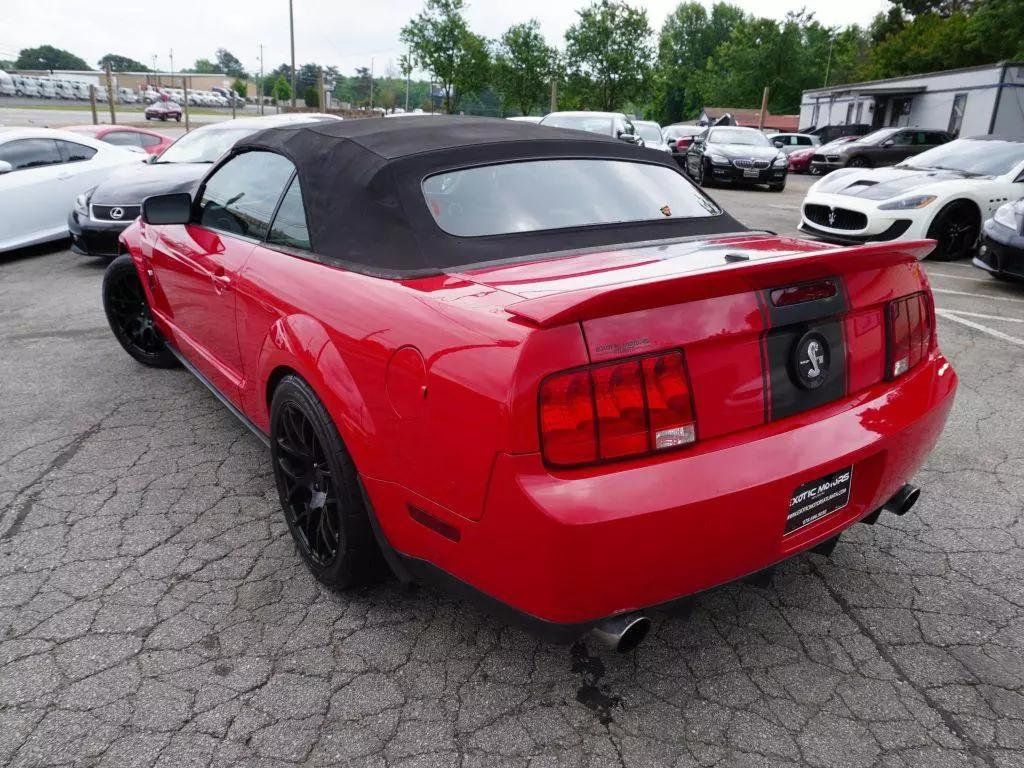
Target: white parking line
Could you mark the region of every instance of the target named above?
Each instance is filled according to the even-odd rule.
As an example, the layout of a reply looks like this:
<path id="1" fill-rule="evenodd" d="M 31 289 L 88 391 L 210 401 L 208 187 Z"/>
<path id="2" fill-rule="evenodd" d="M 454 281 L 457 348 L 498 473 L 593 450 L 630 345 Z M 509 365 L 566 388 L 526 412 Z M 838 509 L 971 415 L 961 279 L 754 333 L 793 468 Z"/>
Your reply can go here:
<path id="1" fill-rule="evenodd" d="M 992 280 L 991 279 L 972 277 L 960 276 L 928 271 L 927 274 L 931 277 L 937 277 L 956 280 L 992 284 Z"/>
<path id="2" fill-rule="evenodd" d="M 952 321 L 1000 340 L 1024 347 L 1024 339 L 1013 336 L 961 317 L 946 310 L 940 309 L 935 309 L 936 315 L 944 319 Z"/>
<path id="3" fill-rule="evenodd" d="M 933 288 L 932 292 L 938 294 L 954 295 L 1003 301 L 1017 303 L 1024 303 L 1024 299 L 1005 297 L 947 289 Z"/>
<path id="4" fill-rule="evenodd" d="M 941 309 L 948 314 L 984 319 L 996 320 L 1004 322 L 1019 323 L 1024 323 L 1024 319 L 1018 318 L 995 315 L 984 314 L 958 310 Z"/>

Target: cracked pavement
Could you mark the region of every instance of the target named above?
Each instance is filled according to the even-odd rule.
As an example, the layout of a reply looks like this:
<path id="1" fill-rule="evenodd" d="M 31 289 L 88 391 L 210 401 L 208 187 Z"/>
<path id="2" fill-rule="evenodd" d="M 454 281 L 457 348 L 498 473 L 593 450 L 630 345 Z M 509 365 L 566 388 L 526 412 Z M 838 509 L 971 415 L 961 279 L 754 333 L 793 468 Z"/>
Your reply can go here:
<path id="1" fill-rule="evenodd" d="M 0 443 L 0 766 L 644 766 L 1021 768 L 1024 755 L 1024 348 L 940 318 L 940 342 L 962 377 L 958 400 L 942 441 L 917 478 L 923 497 L 911 514 L 850 530 L 829 558 L 809 553 L 781 564 L 770 581 L 729 585 L 699 596 L 689 617 L 655 614 L 652 634 L 637 652 L 619 657 L 587 646 L 546 645 L 444 594 L 391 582 L 339 595 L 325 590 L 303 568 L 281 516 L 265 449 L 188 372 L 147 370 L 125 356 L 107 330 L 98 298 L 102 266 L 54 247 L 0 260 L 0 390 L 3 394 L 3 439 Z M 998 284 L 965 265 L 928 265 L 943 308 L 1024 319 L 1024 288 Z M 1024 325 L 983 320 L 1011 334 L 1024 337 Z M 750 192 L 716 195 L 727 204 Z"/>

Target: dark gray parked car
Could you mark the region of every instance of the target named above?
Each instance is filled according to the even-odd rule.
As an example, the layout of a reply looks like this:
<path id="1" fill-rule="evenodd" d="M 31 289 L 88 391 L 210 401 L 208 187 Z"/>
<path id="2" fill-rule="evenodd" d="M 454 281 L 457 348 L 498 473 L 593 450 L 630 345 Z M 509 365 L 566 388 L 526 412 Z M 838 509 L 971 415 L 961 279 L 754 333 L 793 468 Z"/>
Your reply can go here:
<path id="1" fill-rule="evenodd" d="M 849 167 L 877 167 L 894 165 L 912 156 L 950 141 L 953 137 L 944 131 L 926 130 L 915 128 L 883 128 L 854 141 L 834 148 L 828 154 L 815 154 L 811 161 L 812 172 L 827 173 L 838 168 Z"/>

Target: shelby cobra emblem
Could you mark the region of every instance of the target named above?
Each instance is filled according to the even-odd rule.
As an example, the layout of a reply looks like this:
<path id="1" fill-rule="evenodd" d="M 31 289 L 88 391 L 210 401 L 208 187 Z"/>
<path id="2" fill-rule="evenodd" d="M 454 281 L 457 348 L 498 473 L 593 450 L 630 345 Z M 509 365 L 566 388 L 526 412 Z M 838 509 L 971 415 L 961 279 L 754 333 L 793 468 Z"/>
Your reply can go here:
<path id="1" fill-rule="evenodd" d="M 802 336 L 794 346 L 792 354 L 792 365 L 795 378 L 798 384 L 806 389 L 814 389 L 820 386 L 825 382 L 830 366 L 831 359 L 830 347 L 824 336 L 817 332 L 811 331 Z"/>
<path id="2" fill-rule="evenodd" d="M 123 209 L 120 207 L 114 207 L 110 209 L 109 214 L 110 218 L 114 220 L 119 220 L 123 217 L 124 213 Z"/>

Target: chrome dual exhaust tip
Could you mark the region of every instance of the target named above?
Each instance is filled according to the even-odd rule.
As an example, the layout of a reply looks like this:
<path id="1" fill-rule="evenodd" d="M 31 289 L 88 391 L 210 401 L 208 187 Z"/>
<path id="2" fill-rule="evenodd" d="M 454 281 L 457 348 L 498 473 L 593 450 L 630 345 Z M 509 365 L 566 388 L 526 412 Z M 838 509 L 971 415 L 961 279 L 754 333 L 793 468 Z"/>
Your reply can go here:
<path id="1" fill-rule="evenodd" d="M 651 621 L 649 617 L 636 613 L 617 616 L 604 620 L 591 629 L 589 634 L 597 643 L 606 648 L 621 653 L 627 653 L 633 650 L 645 639 L 651 628 Z"/>

